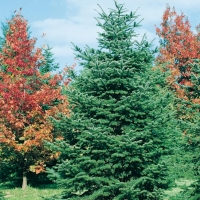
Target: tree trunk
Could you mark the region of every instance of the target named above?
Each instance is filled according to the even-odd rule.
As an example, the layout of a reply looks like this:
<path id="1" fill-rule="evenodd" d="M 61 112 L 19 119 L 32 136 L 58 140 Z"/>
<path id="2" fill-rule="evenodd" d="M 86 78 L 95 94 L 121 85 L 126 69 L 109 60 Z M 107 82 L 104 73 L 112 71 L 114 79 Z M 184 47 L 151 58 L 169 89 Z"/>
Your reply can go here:
<path id="1" fill-rule="evenodd" d="M 23 178 L 22 185 L 22 189 L 26 189 L 27 185 L 27 176 L 26 172 L 23 172 Z"/>

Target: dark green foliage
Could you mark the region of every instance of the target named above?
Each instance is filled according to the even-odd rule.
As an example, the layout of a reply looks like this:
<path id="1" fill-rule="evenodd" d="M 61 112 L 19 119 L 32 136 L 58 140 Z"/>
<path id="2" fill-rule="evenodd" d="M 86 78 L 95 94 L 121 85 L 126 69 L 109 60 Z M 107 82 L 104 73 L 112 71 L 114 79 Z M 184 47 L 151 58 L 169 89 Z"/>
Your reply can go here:
<path id="1" fill-rule="evenodd" d="M 53 53 L 51 52 L 52 48 L 48 47 L 50 46 L 48 44 L 46 48 L 43 48 L 43 55 L 44 59 L 40 67 L 40 69 L 39 69 L 41 74 L 43 75 L 49 72 L 52 72 L 58 69 L 59 69 L 59 64 L 57 63 L 55 63 L 55 61 Z"/>
<path id="2" fill-rule="evenodd" d="M 23 162 L 20 162 L 23 160 L 22 155 L 15 151 L 10 147 L 5 146 L 0 144 L 0 183 L 4 185 L 6 185 L 10 187 L 21 187 L 21 180 L 23 169 Z M 32 172 L 28 172 L 27 175 L 27 177 L 29 181 L 29 185 L 34 186 L 41 184 L 48 184 L 53 182 L 47 178 L 47 174 L 46 173 L 36 174 Z M 48 163 L 47 167 L 51 167 L 51 166 L 55 165 L 55 161 L 50 162 L 52 163 Z"/>
<path id="3" fill-rule="evenodd" d="M 179 111 L 180 112 L 182 116 L 181 121 L 181 127 L 185 135 L 184 139 L 185 141 L 185 150 L 189 155 L 190 153 L 191 157 L 189 161 L 193 164 L 193 168 L 194 176 L 195 181 L 193 185 L 194 189 L 191 193 L 191 200 L 195 199 L 200 199 L 200 145 L 200 69 L 199 60 L 194 60 L 194 62 L 192 65 L 191 77 L 191 81 L 193 85 L 184 88 L 188 97 L 187 101 L 180 100 L 180 104 L 178 105 L 181 105 Z"/>
<path id="4" fill-rule="evenodd" d="M 161 159 L 163 155 L 169 155 L 170 145 L 174 144 L 174 139 L 178 133 L 176 129 L 176 120 L 174 119 L 173 102 L 173 96 L 168 92 L 166 88 L 162 88 L 163 82 L 165 75 L 158 70 L 152 68 L 152 64 L 155 51 L 151 50 L 151 44 L 147 43 L 145 36 L 141 42 L 135 41 L 136 37 L 135 29 L 140 25 L 136 22 L 137 16 L 133 13 L 127 14 L 122 5 L 115 2 L 115 9 L 106 14 L 103 10 L 98 19 L 98 25 L 103 29 L 99 36 L 98 41 L 100 49 L 97 50 L 86 47 L 84 51 L 75 46 L 76 56 L 80 61 L 84 68 L 80 75 L 75 77 L 70 87 L 65 92 L 69 99 L 72 111 L 70 118 L 60 115 L 60 119 L 52 119 L 54 125 L 55 131 L 63 133 L 64 141 L 58 141 L 53 144 L 49 144 L 49 147 L 55 151 L 61 152 L 60 161 L 54 168 L 48 170 L 49 178 L 55 181 L 59 186 L 64 188 L 63 196 L 56 199 L 110 200 L 115 199 L 121 200 L 128 199 L 140 200 L 149 199 L 155 200 L 162 199 L 162 189 L 168 187 L 166 163 Z"/>
<path id="5" fill-rule="evenodd" d="M 5 147 L 5 145 L 2 145 L 0 144 L 0 180 L 1 183 L 6 183 L 12 181 L 12 184 L 20 185 L 18 184 L 21 183 L 21 177 L 20 170 L 22 169 L 18 162 L 13 162 L 13 160 L 17 160 L 18 161 L 20 160 L 20 156 L 17 152 L 13 153 L 14 152 L 12 148 Z M 19 160 L 15 159 L 18 158 L 19 158 Z"/>

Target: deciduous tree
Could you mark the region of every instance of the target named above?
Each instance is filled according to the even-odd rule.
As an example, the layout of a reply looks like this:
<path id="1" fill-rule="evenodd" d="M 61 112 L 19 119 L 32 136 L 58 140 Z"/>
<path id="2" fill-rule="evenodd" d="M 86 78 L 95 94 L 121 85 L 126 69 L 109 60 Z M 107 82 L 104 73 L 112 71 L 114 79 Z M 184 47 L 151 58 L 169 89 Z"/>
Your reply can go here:
<path id="1" fill-rule="evenodd" d="M 160 49 L 160 53 L 157 59 L 158 63 L 165 63 L 166 69 L 170 69 L 171 75 L 168 79 L 173 88 L 175 88 L 177 93 L 179 97 L 184 98 L 188 98 L 184 91 L 183 86 L 188 87 L 192 86 L 191 77 L 191 70 L 192 64 L 194 59 L 200 59 L 200 45 L 199 34 L 195 34 L 191 29 L 190 23 L 183 13 L 180 15 L 177 14 L 174 8 L 172 10 L 168 5 L 162 17 L 161 28 L 156 27 L 156 31 L 160 39 L 161 46 Z"/>
<path id="2" fill-rule="evenodd" d="M 62 95 L 60 84 L 63 78 L 61 75 L 50 75 L 50 73 L 40 73 L 40 67 L 44 60 L 41 48 L 36 48 L 35 46 L 36 38 L 29 38 L 27 31 L 27 21 L 19 12 L 8 23 L 8 28 L 5 36 L 5 40 L 0 53 L 0 62 L 1 66 L 0 71 L 0 143 L 1 165 L 6 164 L 12 165 L 17 163 L 18 167 L 22 169 L 23 177 L 23 188 L 25 188 L 27 183 L 26 175 L 28 171 L 34 171 L 36 174 L 45 171 L 45 165 L 49 160 L 55 159 L 56 155 L 44 148 L 44 140 L 51 142 L 60 135 L 53 135 L 53 127 L 48 118 L 52 116 L 56 117 L 57 113 L 62 111 L 67 116 L 69 116 L 69 111 L 67 108 L 68 103 L 66 97 Z"/>

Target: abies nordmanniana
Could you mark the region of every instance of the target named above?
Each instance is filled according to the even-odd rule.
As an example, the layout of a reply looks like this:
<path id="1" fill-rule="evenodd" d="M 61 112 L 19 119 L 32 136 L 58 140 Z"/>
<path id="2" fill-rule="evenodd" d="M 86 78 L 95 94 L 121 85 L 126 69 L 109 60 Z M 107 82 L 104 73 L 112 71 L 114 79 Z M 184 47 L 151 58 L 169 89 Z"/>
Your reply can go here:
<path id="1" fill-rule="evenodd" d="M 76 56 L 83 68 L 79 75 L 73 75 L 73 80 L 71 84 L 65 91 L 71 106 L 71 118 L 60 115 L 59 119 L 53 119 L 54 126 L 56 131 L 63 134 L 64 140 L 55 142 L 49 146 L 56 151 L 61 152 L 60 161 L 54 168 L 48 170 L 49 177 L 64 189 L 60 199 L 104 200 L 121 199 L 136 199 L 140 200 L 149 199 L 162 199 L 162 188 L 167 187 L 167 175 L 165 163 L 161 162 L 162 155 L 168 154 L 171 142 L 178 133 L 176 129 L 176 121 L 174 116 L 173 103 L 173 96 L 164 85 L 165 74 L 153 68 L 154 51 L 145 36 L 139 43 L 136 31 L 140 25 L 137 21 L 138 16 L 133 12 L 128 13 L 121 4 L 115 3 L 115 9 L 110 9 L 107 14 L 100 6 L 99 16 L 97 19 L 97 24 L 101 29 L 98 39 L 98 49 L 87 47 L 83 50 L 74 45 Z"/>

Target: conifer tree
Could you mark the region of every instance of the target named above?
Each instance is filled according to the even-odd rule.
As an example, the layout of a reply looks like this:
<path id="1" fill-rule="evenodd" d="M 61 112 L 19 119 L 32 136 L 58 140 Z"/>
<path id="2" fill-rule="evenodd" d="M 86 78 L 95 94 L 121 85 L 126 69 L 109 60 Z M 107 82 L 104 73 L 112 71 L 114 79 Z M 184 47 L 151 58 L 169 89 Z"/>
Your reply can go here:
<path id="1" fill-rule="evenodd" d="M 165 163 L 161 162 L 162 155 L 169 153 L 169 141 L 178 133 L 175 127 L 176 123 L 174 119 L 173 104 L 173 96 L 168 92 L 167 88 L 162 88 L 164 78 L 164 74 L 157 70 L 153 70 L 152 65 L 155 51 L 151 49 L 151 45 L 144 36 L 141 42 L 136 41 L 136 30 L 140 25 L 137 21 L 137 16 L 134 12 L 127 13 L 123 6 L 115 2 L 115 9 L 111 9 L 107 15 L 100 7 L 101 11 L 97 19 L 98 25 L 102 30 L 98 39 L 99 49 L 94 49 L 87 46 L 84 51 L 74 45 L 76 56 L 83 68 L 82 72 L 78 75 L 73 75 L 73 80 L 70 86 L 66 87 L 66 93 L 69 99 L 71 110 L 70 118 L 60 115 L 59 119 L 52 119 L 55 131 L 63 134 L 64 139 L 48 146 L 56 152 L 61 152 L 60 159 L 60 163 L 53 168 L 48 170 L 49 176 L 54 181 L 60 186 L 65 188 L 61 198 L 66 199 L 97 199 L 101 200 L 122 199 L 136 199 L 140 200 L 149 199 L 162 199 L 161 190 L 167 186 Z"/>
<path id="2" fill-rule="evenodd" d="M 42 54 L 44 58 L 44 59 L 41 65 L 39 70 L 42 75 L 46 74 L 47 73 L 52 72 L 58 69 L 59 69 L 59 64 L 57 63 L 55 63 L 55 59 L 53 54 L 51 50 L 53 49 L 48 45 L 43 48 L 43 52 Z"/>

